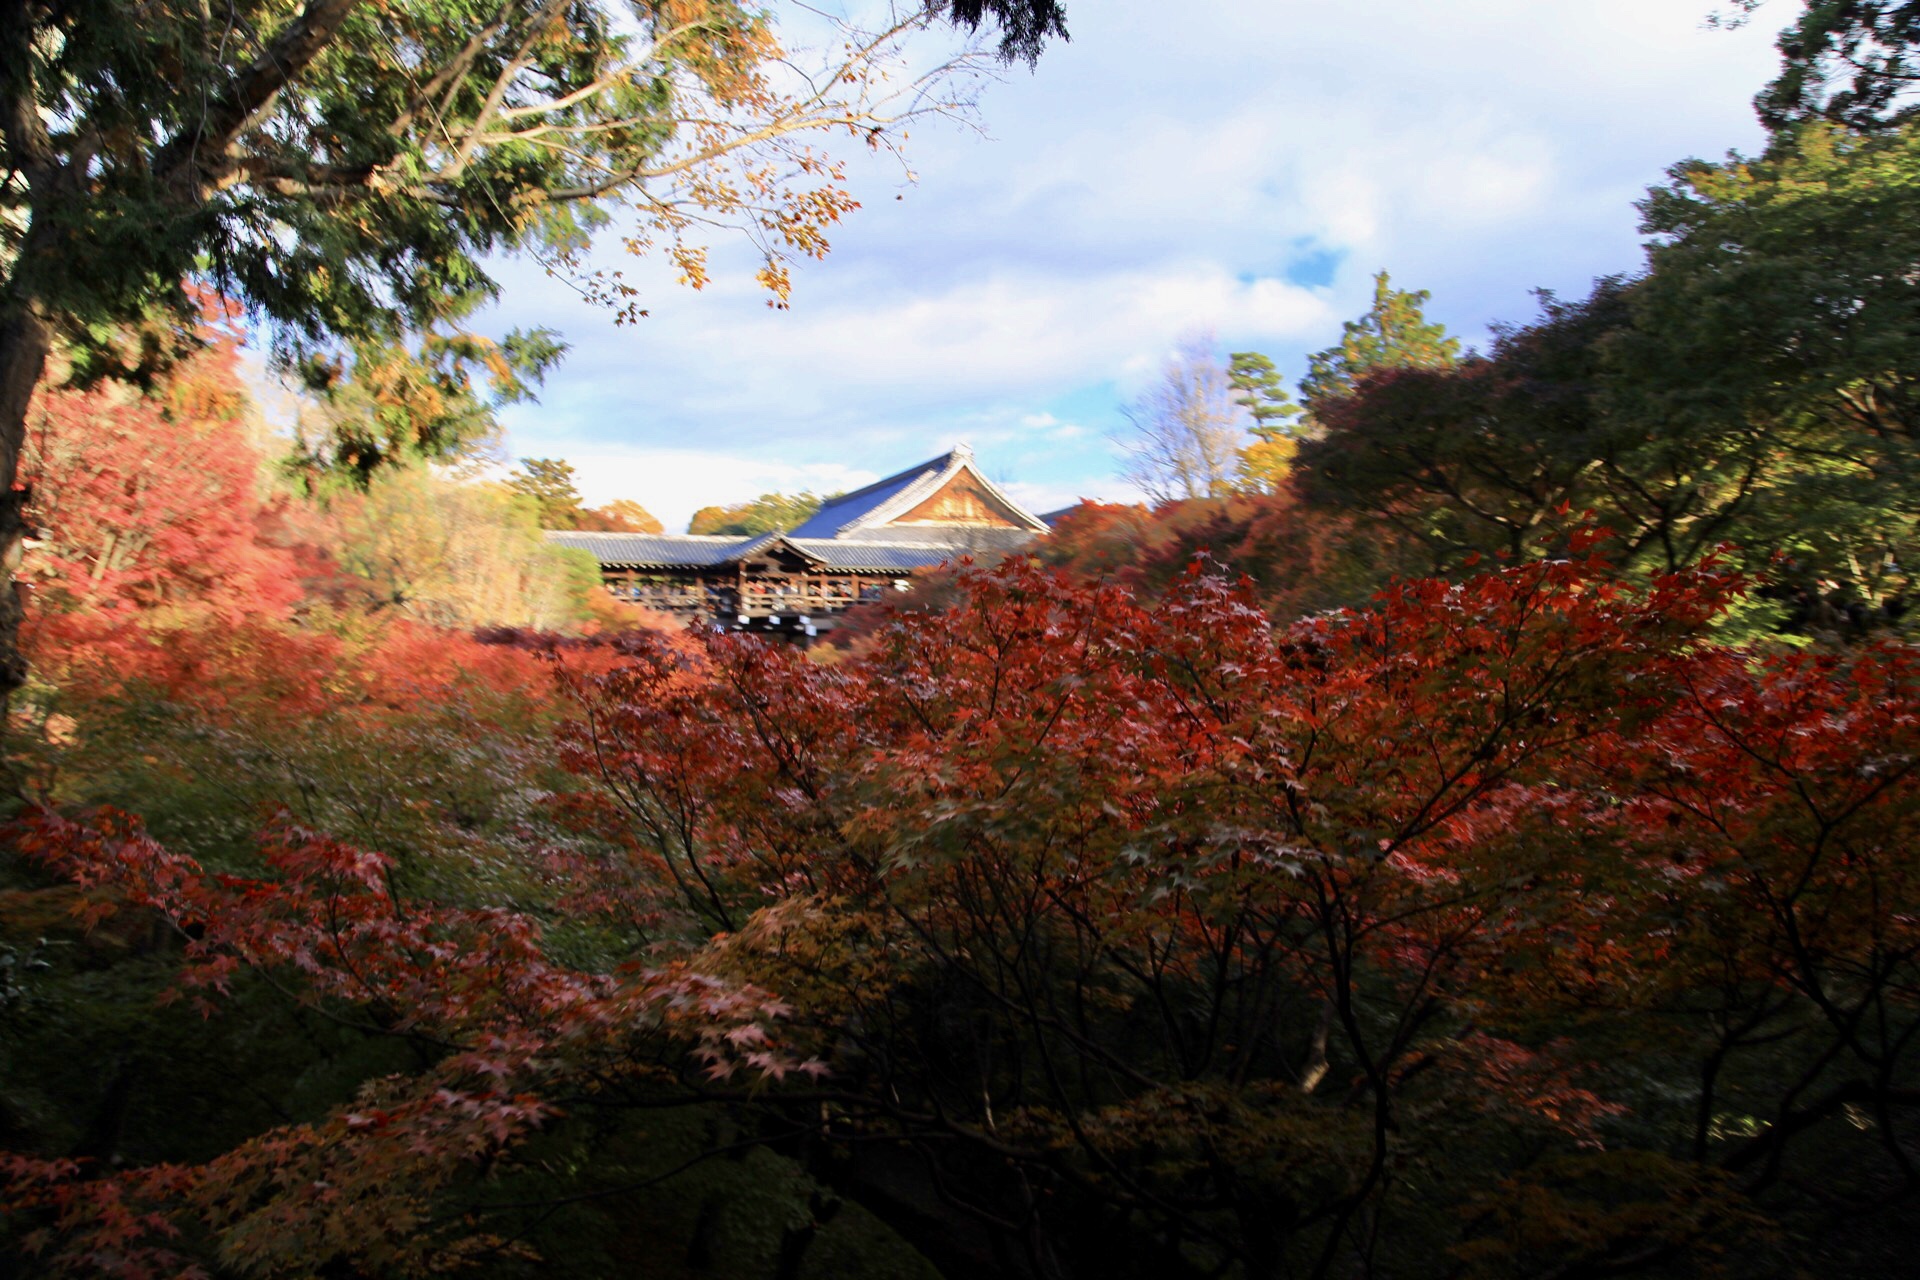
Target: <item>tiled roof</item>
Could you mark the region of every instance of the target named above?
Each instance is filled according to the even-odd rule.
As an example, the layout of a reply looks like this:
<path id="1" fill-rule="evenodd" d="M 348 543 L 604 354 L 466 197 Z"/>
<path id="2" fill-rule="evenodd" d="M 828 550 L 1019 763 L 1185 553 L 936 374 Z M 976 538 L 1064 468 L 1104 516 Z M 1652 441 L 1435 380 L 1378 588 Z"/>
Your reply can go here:
<path id="1" fill-rule="evenodd" d="M 777 530 L 739 540 L 730 550 L 726 558 L 730 561 L 764 553 L 783 540 L 783 535 Z"/>
<path id="2" fill-rule="evenodd" d="M 935 543 L 869 542 L 836 539 L 793 540 L 796 547 L 821 561 L 826 567 L 845 570 L 886 571 L 905 571 L 934 566 L 969 552 L 970 549 Z"/>
<path id="3" fill-rule="evenodd" d="M 946 472 L 953 455 L 949 453 L 855 491 L 827 501 L 814 515 L 790 532 L 790 536 L 808 539 L 833 538 L 841 535 L 893 499 L 908 491 L 932 490 L 926 482 Z"/>
<path id="4" fill-rule="evenodd" d="M 727 563 L 736 558 L 735 549 L 759 539 L 744 539 L 734 536 L 716 536 L 560 531 L 548 530 L 545 535 L 550 542 L 589 551 L 605 566 L 650 567 L 707 567 Z"/>
<path id="5" fill-rule="evenodd" d="M 984 526 L 963 526 L 911 525 L 859 530 L 832 541 L 837 545 L 864 544 L 891 545 L 920 545 L 944 548 L 950 555 L 999 553 L 1014 550 L 1031 542 L 1038 534 L 1034 530 Z"/>
<path id="6" fill-rule="evenodd" d="M 829 538 L 842 539 L 885 524 L 890 519 L 898 518 L 938 491 L 946 481 L 963 468 L 972 471 L 975 480 L 1001 504 L 1032 522 L 1028 527 L 1040 532 L 1045 526 L 987 480 L 972 463 L 972 452 L 964 443 L 944 455 L 824 503 L 818 512 L 789 533 L 790 537 L 809 539 Z M 919 537 L 922 529 L 915 525 L 912 536 Z"/>
<path id="7" fill-rule="evenodd" d="M 767 533 L 750 537 L 561 531 L 546 531 L 546 537 L 556 544 L 590 551 L 605 569 L 712 568 L 767 554 L 781 544 L 823 566 L 851 571 L 898 572 L 935 565 L 963 554 L 995 554 L 1015 550 L 1044 530 L 1044 524 L 999 491 L 973 467 L 971 452 L 962 444 L 943 456 L 826 503 L 814 516 L 790 533 Z M 963 469 L 992 497 L 1025 522 L 1023 527 L 926 524 L 887 525 L 939 491 L 944 484 Z"/>
<path id="8" fill-rule="evenodd" d="M 994 554 L 1014 550 L 1034 537 L 1026 530 L 957 528 L 949 530 L 915 528 L 912 542 L 900 537 L 884 538 L 885 529 L 871 531 L 864 537 L 841 539 L 801 539 L 775 533 L 743 538 L 713 536 L 546 531 L 551 542 L 592 552 L 604 568 L 711 568 L 768 552 L 781 542 L 824 567 L 854 571 L 895 572 L 931 566 L 962 555 Z"/>

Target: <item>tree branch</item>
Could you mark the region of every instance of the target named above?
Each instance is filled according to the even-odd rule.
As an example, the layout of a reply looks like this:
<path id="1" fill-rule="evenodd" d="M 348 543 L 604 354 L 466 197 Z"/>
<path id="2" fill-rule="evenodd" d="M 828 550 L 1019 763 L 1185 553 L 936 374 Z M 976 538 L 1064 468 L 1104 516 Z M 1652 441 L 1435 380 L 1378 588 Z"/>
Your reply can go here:
<path id="1" fill-rule="evenodd" d="M 310 0 L 300 15 L 279 32 L 258 59 L 240 73 L 224 91 L 213 97 L 191 130 L 174 137 L 160 152 L 154 168 L 163 186 L 187 207 L 198 205 L 214 190 L 234 162 L 233 147 L 238 138 L 331 43 L 362 0 Z"/>

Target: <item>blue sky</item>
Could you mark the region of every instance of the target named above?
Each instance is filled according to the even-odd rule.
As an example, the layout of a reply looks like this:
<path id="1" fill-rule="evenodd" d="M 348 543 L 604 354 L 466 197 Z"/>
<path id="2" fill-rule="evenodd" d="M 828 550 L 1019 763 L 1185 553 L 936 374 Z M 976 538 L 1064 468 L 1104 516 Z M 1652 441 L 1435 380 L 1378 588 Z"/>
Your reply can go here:
<path id="1" fill-rule="evenodd" d="M 1772 69 L 1770 22 L 1786 22 L 1791 5 L 1769 5 L 1745 31 L 1707 29 L 1713 0 L 1349 0 L 1076 0 L 1068 7 L 1073 39 L 985 88 L 977 131 L 923 125 L 906 144 L 917 183 L 881 162 L 856 162 L 852 189 L 864 205 L 837 231 L 831 256 L 796 271 L 791 310 L 768 310 L 745 245 L 715 243 L 713 282 L 703 293 L 676 287 L 665 265 L 625 259 L 611 234 L 597 259 L 640 284 L 651 316 L 624 328 L 529 262 L 502 263 L 498 327 L 549 325 L 572 345 L 536 403 L 505 412 L 510 453 L 571 460 L 590 503 L 633 497 L 678 529 L 694 509 L 778 489 L 853 487 L 968 440 L 988 473 L 1040 511 L 1085 497 L 1132 498 L 1116 474 L 1120 410 L 1184 336 L 1212 330 L 1224 350 L 1261 349 L 1292 379 L 1366 304 L 1375 270 L 1434 295 L 1429 314 L 1472 343 L 1495 321 L 1529 318 L 1535 287 L 1579 295 L 1596 276 L 1635 269 L 1640 257 L 1633 201 L 1676 160 L 1758 146 L 1749 100 Z"/>

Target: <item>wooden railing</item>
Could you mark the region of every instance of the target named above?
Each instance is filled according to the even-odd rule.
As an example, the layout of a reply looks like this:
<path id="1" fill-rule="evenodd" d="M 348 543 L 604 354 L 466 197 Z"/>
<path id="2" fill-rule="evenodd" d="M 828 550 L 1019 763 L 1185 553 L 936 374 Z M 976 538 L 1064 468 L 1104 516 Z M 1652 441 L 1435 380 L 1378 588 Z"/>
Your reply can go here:
<path id="1" fill-rule="evenodd" d="M 617 599 L 659 612 L 683 616 L 709 615 L 718 618 L 744 615 L 751 618 L 802 616 L 819 617 L 835 614 L 865 600 L 881 599 L 886 593 L 886 582 L 863 583 L 854 589 L 835 588 L 806 590 L 772 587 L 761 588 L 750 582 L 744 593 L 732 588 L 706 588 L 677 584 L 629 583 L 615 580 L 607 583 L 607 589 Z"/>

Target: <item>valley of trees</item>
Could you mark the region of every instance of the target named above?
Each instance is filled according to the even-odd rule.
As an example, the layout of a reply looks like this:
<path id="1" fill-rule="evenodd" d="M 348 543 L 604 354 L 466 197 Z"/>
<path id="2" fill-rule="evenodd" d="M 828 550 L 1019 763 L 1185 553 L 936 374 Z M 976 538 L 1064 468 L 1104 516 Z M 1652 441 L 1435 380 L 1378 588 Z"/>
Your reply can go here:
<path id="1" fill-rule="evenodd" d="M 1293 386 L 1269 356 L 1190 343 L 1131 416 L 1150 506 L 1082 504 L 1029 556 L 947 569 L 819 651 L 681 631 L 608 599 L 591 558 L 548 545 L 541 528 L 659 531 L 636 503 L 585 507 L 565 461 L 532 457 L 493 480 L 494 413 L 563 355 L 555 334 L 469 334 L 485 250 L 579 245 L 605 196 L 671 182 L 680 90 L 788 120 L 753 70 L 774 53 L 772 18 L 711 0 L 639 6 L 641 29 L 599 4 L 249 4 L 232 46 L 209 40 L 202 6 L 23 5 L 0 35 L 12 209 L 0 319 L 0 445 L 14 452 L 15 589 L 0 853 L 0 1274 L 25 1277 L 911 1277 L 1484 1280 L 1903 1274 L 1920 1242 L 1920 663 L 1909 635 L 1920 509 L 1920 125 L 1906 91 L 1920 27 L 1911 3 L 1812 0 L 1782 38 L 1782 73 L 1760 96 L 1766 154 L 1679 165 L 1643 202 L 1646 264 L 1465 349 L 1392 277 Z M 1052 0 L 950 0 L 924 21 L 982 27 L 1017 61 L 1066 33 Z M 273 333 L 306 398 L 292 434 L 271 431 L 240 373 L 248 333 Z M 799 253 L 839 212 L 793 188 L 729 210 Z M 820 499 L 776 494 L 696 516 L 694 532 L 749 534 L 799 523 Z M 46 257 L 75 242 L 140 248 L 65 280 Z M 511 125 L 545 111 L 587 149 L 545 151 Z M 656 249 L 700 261 L 663 193 Z M 187 74 L 221 87 L 191 126 L 176 91 Z M 428 107 L 466 132 L 438 142 L 415 126 Z"/>

